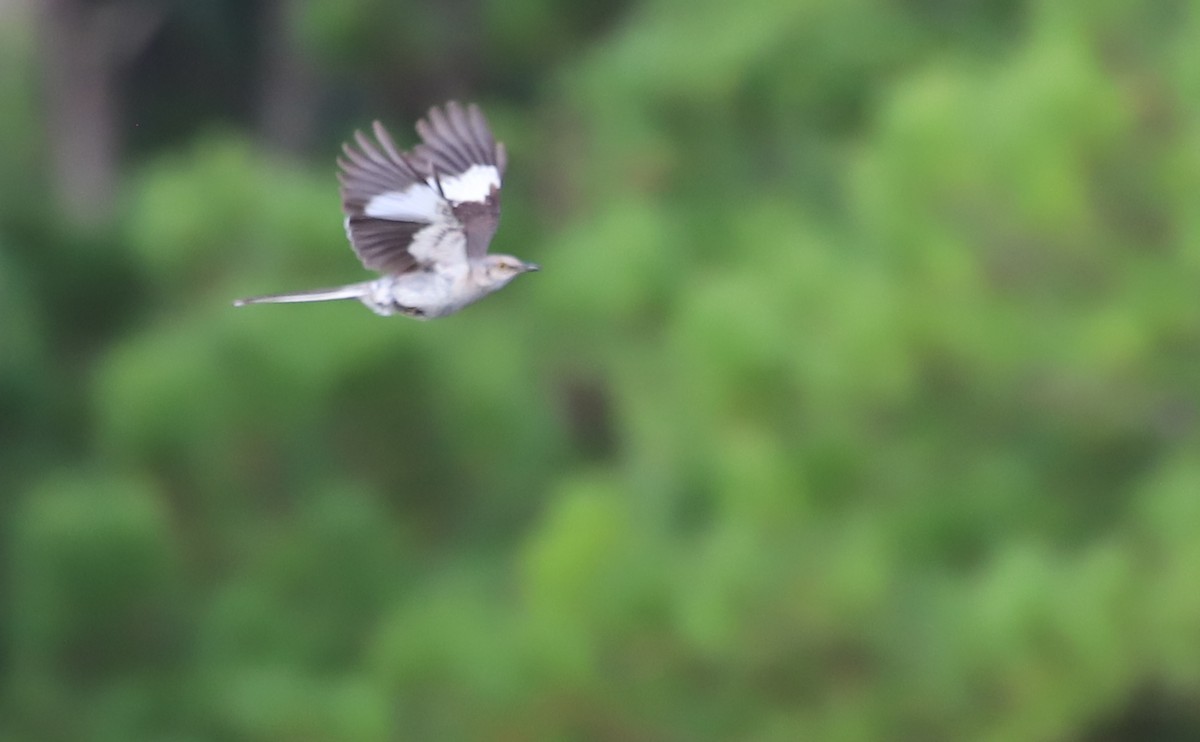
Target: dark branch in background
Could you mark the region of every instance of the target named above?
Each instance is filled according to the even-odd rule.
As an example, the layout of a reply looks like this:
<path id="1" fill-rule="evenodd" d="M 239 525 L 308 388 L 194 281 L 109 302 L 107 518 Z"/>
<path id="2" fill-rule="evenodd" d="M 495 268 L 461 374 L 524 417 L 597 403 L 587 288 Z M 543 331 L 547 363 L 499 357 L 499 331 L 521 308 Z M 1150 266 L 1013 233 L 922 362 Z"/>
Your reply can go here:
<path id="1" fill-rule="evenodd" d="M 135 0 L 111 0 L 105 3 L 86 0 L 41 0 L 37 3 L 40 65 L 44 78 L 46 117 L 53 172 L 52 179 L 60 205 L 67 219 L 80 226 L 95 226 L 111 218 L 116 189 L 120 150 L 121 72 L 145 48 L 163 23 L 167 8 Z"/>
<path id="2" fill-rule="evenodd" d="M 313 142 L 316 132 L 316 115 L 321 90 L 318 78 L 302 50 L 297 29 L 300 15 L 303 11 L 304 0 L 268 0 L 266 10 L 266 36 L 262 58 L 263 74 L 258 119 L 259 130 L 268 145 L 285 153 L 296 155 L 303 153 Z"/>

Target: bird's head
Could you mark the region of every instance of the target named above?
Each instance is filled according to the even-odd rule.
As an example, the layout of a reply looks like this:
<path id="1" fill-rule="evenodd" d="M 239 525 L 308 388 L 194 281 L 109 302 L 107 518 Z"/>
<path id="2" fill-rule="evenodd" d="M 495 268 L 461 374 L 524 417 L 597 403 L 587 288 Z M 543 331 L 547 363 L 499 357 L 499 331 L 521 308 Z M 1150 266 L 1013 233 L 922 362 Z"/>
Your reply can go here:
<path id="1" fill-rule="evenodd" d="M 504 286 L 516 276 L 522 273 L 540 270 L 540 266 L 533 263 L 524 262 L 512 256 L 504 255 L 487 255 L 483 262 L 483 272 L 484 282 L 490 290 L 494 290 Z"/>

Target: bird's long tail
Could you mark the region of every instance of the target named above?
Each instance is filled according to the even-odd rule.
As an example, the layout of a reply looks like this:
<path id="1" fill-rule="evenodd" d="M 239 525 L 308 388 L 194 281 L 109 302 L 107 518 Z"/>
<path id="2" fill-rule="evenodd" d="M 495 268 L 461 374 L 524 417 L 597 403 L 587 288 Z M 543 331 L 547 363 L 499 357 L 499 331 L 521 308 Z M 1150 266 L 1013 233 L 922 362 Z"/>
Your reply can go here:
<path id="1" fill-rule="evenodd" d="M 242 306 L 250 304 L 269 303 L 286 303 L 315 302 L 348 299 L 361 299 L 370 293 L 372 282 L 369 281 L 335 288 L 319 289 L 297 292 L 257 296 L 234 300 L 234 306 Z"/>

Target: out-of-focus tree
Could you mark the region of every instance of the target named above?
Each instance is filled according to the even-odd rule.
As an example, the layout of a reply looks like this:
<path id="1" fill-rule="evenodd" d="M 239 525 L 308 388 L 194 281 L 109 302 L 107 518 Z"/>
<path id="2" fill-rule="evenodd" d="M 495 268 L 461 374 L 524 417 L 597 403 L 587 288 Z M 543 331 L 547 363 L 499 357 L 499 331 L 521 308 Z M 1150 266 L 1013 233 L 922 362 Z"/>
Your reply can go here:
<path id="1" fill-rule="evenodd" d="M 317 120 L 322 92 L 309 53 L 301 44 L 299 24 L 309 0 L 268 0 L 264 14 L 266 27 L 272 30 L 264 44 L 263 80 L 259 96 L 259 126 L 265 141 L 285 152 L 300 154 L 307 151 L 315 141 Z"/>
<path id="2" fill-rule="evenodd" d="M 38 11 L 39 66 L 44 76 L 43 92 L 47 109 L 46 122 L 56 192 L 64 217 L 81 225 L 94 226 L 110 219 L 118 185 L 123 105 L 122 75 L 151 39 L 165 17 L 166 7 L 151 0 L 39 0 L 35 5 Z"/>

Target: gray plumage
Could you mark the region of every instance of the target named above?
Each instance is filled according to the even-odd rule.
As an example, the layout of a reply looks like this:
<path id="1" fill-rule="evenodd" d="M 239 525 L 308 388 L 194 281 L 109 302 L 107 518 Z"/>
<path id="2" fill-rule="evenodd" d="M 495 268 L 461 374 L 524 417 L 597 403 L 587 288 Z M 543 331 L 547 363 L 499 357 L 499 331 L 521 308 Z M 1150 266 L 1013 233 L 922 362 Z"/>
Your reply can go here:
<path id="1" fill-rule="evenodd" d="M 380 122 L 373 123 L 374 142 L 361 132 L 355 132 L 355 146 L 343 145 L 344 157 L 338 159 L 345 230 L 352 247 L 365 267 L 384 274 L 377 279 L 335 288 L 253 297 L 236 301 L 235 305 L 357 299 L 380 315 L 400 314 L 425 319 L 448 315 L 500 288 L 521 273 L 538 270 L 538 266 L 507 255 L 490 255 L 486 252 L 499 223 L 501 182 L 508 162 L 504 146 L 496 142 L 479 107 L 451 102 L 441 108 L 435 107 L 415 126 L 422 140 L 410 153 L 400 150 Z"/>

